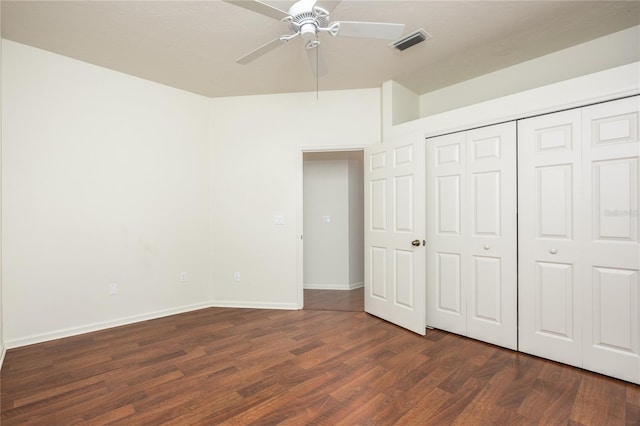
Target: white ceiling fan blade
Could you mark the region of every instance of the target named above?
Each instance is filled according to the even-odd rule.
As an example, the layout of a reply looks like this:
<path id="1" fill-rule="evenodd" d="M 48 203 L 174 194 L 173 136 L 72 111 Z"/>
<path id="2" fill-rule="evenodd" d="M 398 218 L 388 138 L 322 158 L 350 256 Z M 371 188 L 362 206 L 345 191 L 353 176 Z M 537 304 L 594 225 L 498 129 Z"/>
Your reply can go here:
<path id="1" fill-rule="evenodd" d="M 235 61 L 239 64 L 245 65 L 269 52 L 280 46 L 284 44 L 284 43 L 279 37 L 261 46 L 240 58 Z"/>
<path id="2" fill-rule="evenodd" d="M 326 10 L 327 12 L 331 13 L 341 2 L 341 0 L 333 0 L 327 1 L 319 0 L 320 2 L 321 3 L 316 5 L 319 6 Z"/>
<path id="3" fill-rule="evenodd" d="M 228 3 L 250 10 L 263 15 L 267 16 L 276 20 L 281 20 L 289 16 L 287 12 L 281 10 L 257 0 L 222 0 Z"/>
<path id="4" fill-rule="evenodd" d="M 294 7 L 297 9 L 307 10 L 310 11 L 315 5 L 317 1 L 318 0 L 299 0 L 295 3 Z"/>
<path id="5" fill-rule="evenodd" d="M 314 47 L 316 48 L 306 49 L 309 62 L 313 74 L 316 78 L 321 77 L 327 74 L 327 69 L 325 61 L 319 46 Z"/>
<path id="6" fill-rule="evenodd" d="M 354 37 L 395 40 L 400 37 L 404 29 L 404 24 L 370 22 L 343 21 L 338 21 L 339 29 L 336 36 Z"/>

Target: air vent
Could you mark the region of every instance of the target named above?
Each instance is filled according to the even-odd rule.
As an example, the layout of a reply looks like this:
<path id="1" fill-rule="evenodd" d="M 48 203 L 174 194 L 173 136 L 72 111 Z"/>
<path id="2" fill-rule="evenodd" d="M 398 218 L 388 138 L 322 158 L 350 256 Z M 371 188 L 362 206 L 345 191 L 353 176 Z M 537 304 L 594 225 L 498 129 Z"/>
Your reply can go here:
<path id="1" fill-rule="evenodd" d="M 395 41 L 388 46 L 398 50 L 403 51 L 413 46 L 426 40 L 431 38 L 431 35 L 427 33 L 424 29 L 420 29 L 408 35 L 399 40 Z"/>

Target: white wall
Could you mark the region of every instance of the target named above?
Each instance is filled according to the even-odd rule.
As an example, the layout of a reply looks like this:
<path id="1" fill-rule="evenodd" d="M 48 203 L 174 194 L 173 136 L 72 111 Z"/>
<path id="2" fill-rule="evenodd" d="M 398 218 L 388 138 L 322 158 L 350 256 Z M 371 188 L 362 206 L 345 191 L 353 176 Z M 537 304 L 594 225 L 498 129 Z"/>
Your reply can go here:
<path id="1" fill-rule="evenodd" d="M 393 99 L 392 97 L 393 108 L 390 120 L 392 125 L 396 125 L 420 118 L 420 98 L 417 94 L 403 86 L 393 81 Z"/>
<path id="2" fill-rule="evenodd" d="M 364 179 L 364 159 L 363 152 L 359 152 L 350 154 L 349 165 L 349 177 L 348 181 L 349 185 L 349 284 L 350 288 L 355 288 L 364 286 Z"/>
<path id="3" fill-rule="evenodd" d="M 520 92 L 534 88 L 640 61 L 640 26 L 636 26 L 528 61 L 441 89 L 420 96 L 420 116 L 425 117 L 462 107 Z M 393 125 L 399 124 L 408 120 L 394 120 Z M 413 108 L 412 101 L 403 101 L 410 104 L 404 108 Z M 404 109 L 397 113 L 402 114 Z"/>
<path id="4" fill-rule="evenodd" d="M 304 288 L 321 289 L 348 290 L 362 286 L 364 281 L 363 188 L 363 152 L 343 152 L 317 152 L 304 154 Z M 326 216 L 330 216 L 330 222 L 323 221 Z"/>
<path id="5" fill-rule="evenodd" d="M 210 185 L 208 102 L 206 98 L 5 40 L 3 44 L 2 102 L 3 142 L 2 192 L 4 201 L 2 222 L 4 313 L 5 343 L 11 347 L 206 305 L 210 298 L 209 217 Z M 108 286 L 112 282 L 119 284 L 119 294 L 108 296 Z M 189 282 L 178 282 L 182 271 L 188 272 Z"/>
<path id="6" fill-rule="evenodd" d="M 298 308 L 299 304 L 298 278 L 298 192 L 297 174 L 301 147 L 327 147 L 366 146 L 380 141 L 380 89 L 322 92 L 318 101 L 314 93 L 215 99 L 208 99 L 3 39 L 3 146 L 2 194 L 4 199 L 2 244 L 4 337 L 8 348 L 212 305 Z M 108 289 L 111 282 L 119 284 L 119 294 L 108 296 Z M 275 214 L 285 216 L 284 226 L 273 225 Z M 181 271 L 188 272 L 189 282 L 179 283 Z M 234 271 L 242 272 L 240 283 L 233 282 Z"/>
<path id="7" fill-rule="evenodd" d="M 211 117 L 213 138 L 211 171 L 214 204 L 212 210 L 212 249 L 213 303 L 219 306 L 251 306 L 295 309 L 301 304 L 302 277 L 297 275 L 303 258 L 298 259 L 298 247 L 303 228 L 297 226 L 298 203 L 302 204 L 298 197 L 302 192 L 297 176 L 302 167 L 301 148 L 328 147 L 339 149 L 346 147 L 366 146 L 380 141 L 380 89 L 365 89 L 346 91 L 321 92 L 317 101 L 315 93 L 307 93 L 211 99 Z M 284 226 L 274 225 L 274 215 L 282 215 L 286 220 Z M 233 273 L 241 272 L 241 282 L 233 282 Z"/>

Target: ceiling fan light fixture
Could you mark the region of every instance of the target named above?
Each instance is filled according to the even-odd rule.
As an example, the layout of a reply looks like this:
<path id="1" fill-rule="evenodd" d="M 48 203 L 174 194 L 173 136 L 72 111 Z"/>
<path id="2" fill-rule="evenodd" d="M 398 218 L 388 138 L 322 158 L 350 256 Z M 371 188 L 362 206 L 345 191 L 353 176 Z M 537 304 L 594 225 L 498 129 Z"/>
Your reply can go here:
<path id="1" fill-rule="evenodd" d="M 304 40 L 312 40 L 316 38 L 317 30 L 317 26 L 313 23 L 305 23 L 300 26 L 300 27 L 299 31 L 301 36 Z"/>
<path id="2" fill-rule="evenodd" d="M 402 51 L 407 49 L 428 39 L 433 37 L 423 29 L 419 29 L 404 37 L 389 44 L 389 46 L 397 50 Z"/>

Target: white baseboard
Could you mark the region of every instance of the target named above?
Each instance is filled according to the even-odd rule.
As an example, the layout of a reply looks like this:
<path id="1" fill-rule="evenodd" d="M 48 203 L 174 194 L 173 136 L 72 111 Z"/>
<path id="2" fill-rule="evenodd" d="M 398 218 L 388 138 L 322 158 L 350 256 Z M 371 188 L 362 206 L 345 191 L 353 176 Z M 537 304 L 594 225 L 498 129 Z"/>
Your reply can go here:
<path id="1" fill-rule="evenodd" d="M 215 301 L 210 304 L 210 307 L 233 308 L 263 309 L 286 310 L 297 310 L 300 308 L 294 303 L 284 303 L 262 302 L 236 301 Z"/>
<path id="2" fill-rule="evenodd" d="M 15 339 L 5 340 L 6 349 L 10 349 L 38 343 L 82 334 L 134 323 L 178 314 L 193 311 L 210 307 L 210 303 L 200 303 L 189 305 L 137 315 L 101 322 L 44 333 Z"/>
<path id="3" fill-rule="evenodd" d="M 363 287 L 365 282 L 358 282 L 360 283 L 342 284 L 304 284 L 303 289 L 318 290 L 351 290 Z"/>
<path id="4" fill-rule="evenodd" d="M 211 302 L 201 303 L 173 308 L 96 323 L 65 329 L 14 339 L 7 340 L 2 350 L 2 357 L 0 360 L 0 367 L 5 355 L 6 349 L 10 349 L 29 345 L 73 336 L 120 326 L 148 320 L 156 319 L 164 317 L 202 309 L 214 307 L 235 308 L 263 309 L 286 310 L 296 310 L 301 309 L 294 303 L 251 302 L 245 301 L 215 301 Z"/>

